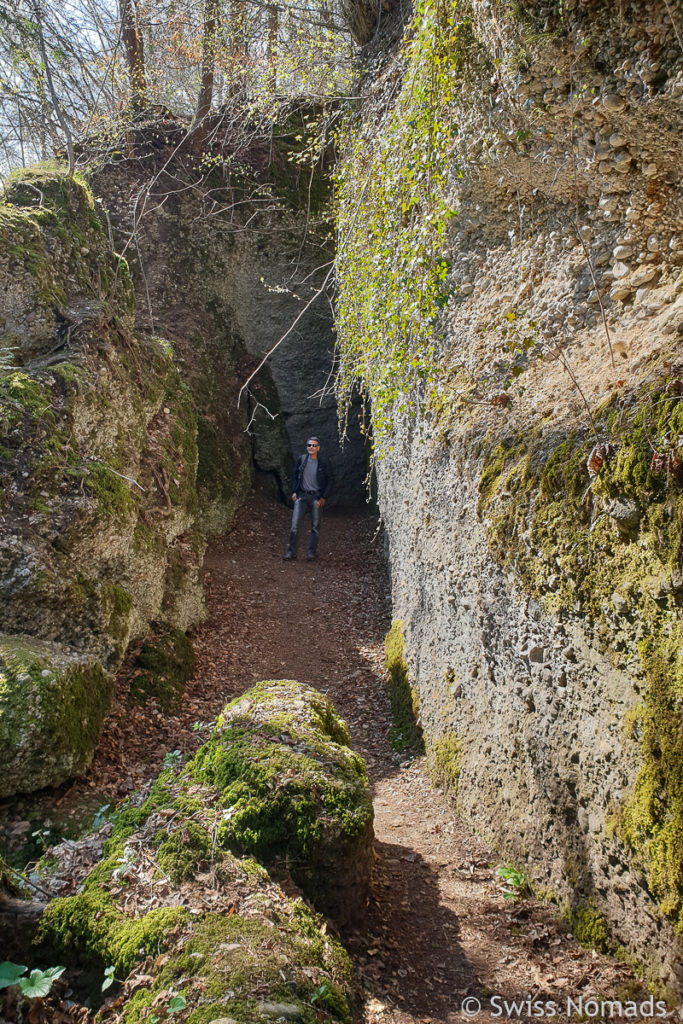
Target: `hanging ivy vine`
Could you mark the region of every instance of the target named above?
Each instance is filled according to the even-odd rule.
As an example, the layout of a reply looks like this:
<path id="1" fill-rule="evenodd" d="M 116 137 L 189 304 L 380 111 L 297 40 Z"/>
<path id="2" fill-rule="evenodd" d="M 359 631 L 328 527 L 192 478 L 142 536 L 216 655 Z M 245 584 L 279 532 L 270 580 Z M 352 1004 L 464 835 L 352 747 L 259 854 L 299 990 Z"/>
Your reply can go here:
<path id="1" fill-rule="evenodd" d="M 395 97 L 386 97 L 363 115 L 348 114 L 337 141 L 342 153 L 336 180 L 338 305 L 337 318 L 339 361 L 336 389 L 340 410 L 346 409 L 356 388 L 371 402 L 375 453 L 380 457 L 391 442 L 391 425 L 398 413 L 415 413 L 419 394 L 424 395 L 436 381 L 437 366 L 435 335 L 437 316 L 448 300 L 447 279 L 449 264 L 444 245 L 448 221 L 454 214 L 447 186 L 453 175 L 453 144 L 457 129 L 457 89 L 460 52 L 466 35 L 467 21 L 457 21 L 457 6 L 447 0 L 420 0 L 402 52 L 402 75 L 393 84 Z"/>

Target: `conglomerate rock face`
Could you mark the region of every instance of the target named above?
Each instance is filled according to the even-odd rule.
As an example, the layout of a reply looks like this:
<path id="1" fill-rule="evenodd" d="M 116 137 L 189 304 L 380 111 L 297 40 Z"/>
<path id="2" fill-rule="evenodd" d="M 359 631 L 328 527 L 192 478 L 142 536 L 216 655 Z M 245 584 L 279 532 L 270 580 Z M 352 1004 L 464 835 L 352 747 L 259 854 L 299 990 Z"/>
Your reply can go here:
<path id="1" fill-rule="evenodd" d="M 448 200 L 456 210 L 442 246 L 450 292 L 436 343 L 442 368 L 438 386 L 416 417 L 398 409 L 378 470 L 379 498 L 390 556 L 395 618 L 402 622 L 411 685 L 417 696 L 429 755 L 446 768 L 458 808 L 506 857 L 560 902 L 583 940 L 634 951 L 655 978 L 681 992 L 680 929 L 683 893 L 680 709 L 683 647 L 683 477 L 683 346 L 683 223 L 680 158 L 683 63 L 676 13 L 666 4 L 625 4 L 624 11 L 598 4 L 488 6 L 474 0 L 462 35 L 462 78 L 452 133 L 453 171 Z"/>

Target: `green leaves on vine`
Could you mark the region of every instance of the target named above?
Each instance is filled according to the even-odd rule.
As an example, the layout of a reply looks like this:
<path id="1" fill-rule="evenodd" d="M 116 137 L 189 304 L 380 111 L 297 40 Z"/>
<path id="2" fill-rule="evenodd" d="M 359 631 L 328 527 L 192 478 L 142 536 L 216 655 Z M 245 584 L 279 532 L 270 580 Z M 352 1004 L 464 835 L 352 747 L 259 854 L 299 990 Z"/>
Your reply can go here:
<path id="1" fill-rule="evenodd" d="M 339 371 L 337 385 L 340 408 L 344 408 L 356 387 L 372 402 L 375 450 L 380 457 L 398 411 L 415 412 L 417 384 L 430 386 L 438 370 L 435 340 L 438 315 L 448 301 L 448 260 L 445 254 L 447 222 L 455 213 L 447 198 L 455 125 L 461 24 L 456 23 L 453 4 L 445 0 L 420 0 L 403 54 L 403 74 L 395 100 L 385 99 L 372 106 L 359 126 L 356 116 L 348 117 L 339 141 L 342 155 L 336 182 L 338 247 L 337 251 Z"/>

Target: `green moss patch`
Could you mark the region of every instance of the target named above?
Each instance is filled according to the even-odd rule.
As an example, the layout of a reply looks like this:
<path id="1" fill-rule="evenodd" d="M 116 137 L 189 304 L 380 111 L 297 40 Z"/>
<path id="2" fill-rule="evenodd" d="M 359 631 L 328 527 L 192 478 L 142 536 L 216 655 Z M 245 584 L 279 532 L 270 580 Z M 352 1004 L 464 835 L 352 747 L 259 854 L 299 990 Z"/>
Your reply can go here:
<path id="1" fill-rule="evenodd" d="M 147 954 L 157 955 L 170 944 L 176 930 L 187 916 L 187 911 L 181 907 L 166 907 L 153 910 L 139 918 L 131 917 L 118 909 L 109 894 L 99 891 L 87 891 L 76 896 L 52 900 L 42 918 L 37 937 L 37 944 L 49 945 L 51 951 L 73 964 L 84 966 L 114 965 L 118 976 L 122 977 L 129 973 L 135 962 Z"/>
<path id="2" fill-rule="evenodd" d="M 584 948 L 593 949 L 603 953 L 610 953 L 615 951 L 615 945 L 611 938 L 605 919 L 596 909 L 592 902 L 580 904 L 568 910 L 565 916 L 577 940 Z"/>
<path id="3" fill-rule="evenodd" d="M 158 626 L 153 637 L 144 642 L 133 664 L 134 674 L 129 693 L 130 703 L 144 703 L 151 697 L 156 698 L 164 711 L 171 711 L 177 709 L 181 701 L 184 683 L 193 675 L 195 664 L 194 652 L 190 641 L 184 632 L 175 628 Z"/>
<path id="4" fill-rule="evenodd" d="M 156 860 L 160 868 L 169 875 L 172 880 L 176 885 L 194 876 L 196 866 L 210 855 L 211 843 L 210 835 L 207 829 L 193 822 L 188 822 L 183 828 L 169 836 L 162 832 L 160 845 L 157 851 Z"/>
<path id="5" fill-rule="evenodd" d="M 649 885 L 662 913 L 673 919 L 679 931 L 683 931 L 683 720 L 681 716 L 683 697 L 683 629 L 679 623 L 668 633 L 653 634 L 640 640 L 638 647 L 649 685 L 646 697 L 629 724 L 640 736 L 644 762 L 632 791 L 617 815 L 617 832 L 634 851 L 639 862 L 645 867 Z"/>
<path id="6" fill-rule="evenodd" d="M 407 663 L 405 657 L 404 642 L 401 620 L 394 620 L 385 640 L 385 666 L 387 671 L 393 721 L 390 734 L 390 741 L 396 750 L 412 748 L 418 751 L 424 751 L 424 742 L 421 728 L 418 722 L 419 716 L 419 703 L 416 690 L 410 686 Z"/>

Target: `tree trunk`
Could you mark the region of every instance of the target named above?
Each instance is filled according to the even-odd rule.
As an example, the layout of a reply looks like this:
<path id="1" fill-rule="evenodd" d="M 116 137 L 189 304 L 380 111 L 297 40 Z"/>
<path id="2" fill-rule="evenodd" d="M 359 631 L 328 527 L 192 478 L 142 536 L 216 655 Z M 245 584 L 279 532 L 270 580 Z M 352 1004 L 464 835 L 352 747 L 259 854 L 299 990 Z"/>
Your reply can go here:
<path id="1" fill-rule="evenodd" d="M 245 71 L 246 43 L 244 17 L 244 0 L 230 0 L 230 19 L 229 50 L 232 66 L 229 79 L 228 91 L 231 98 L 242 98 L 246 92 Z"/>
<path id="2" fill-rule="evenodd" d="M 275 94 L 277 87 L 277 48 L 278 26 L 278 11 L 277 2 L 272 2 L 269 7 L 268 12 L 267 37 L 267 81 L 269 90 Z"/>
<path id="3" fill-rule="evenodd" d="M 377 6 L 368 0 L 342 0 L 341 7 L 344 20 L 353 39 L 360 46 L 366 45 L 373 37 L 377 24 Z"/>
<path id="4" fill-rule="evenodd" d="M 122 30 L 121 31 L 125 52 L 129 75 L 131 94 L 131 106 L 138 110 L 143 108 L 146 104 L 146 82 L 143 38 L 138 26 L 135 0 L 119 0 L 119 7 Z"/>
<path id="5" fill-rule="evenodd" d="M 202 43 L 202 74 L 195 115 L 195 122 L 192 135 L 192 149 L 195 154 L 200 154 L 204 146 L 206 138 L 207 118 L 210 111 L 213 96 L 217 25 L 219 17 L 219 0 L 206 0 L 205 7 Z"/>
<path id="6" fill-rule="evenodd" d="M 73 176 L 75 168 L 75 161 L 71 129 L 56 92 L 51 71 L 51 66 L 43 31 L 42 18 L 42 13 L 39 0 L 33 0 L 33 11 L 36 23 L 39 44 L 42 58 L 45 77 L 53 109 L 65 136 L 66 141 L 69 175 Z"/>

